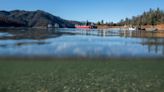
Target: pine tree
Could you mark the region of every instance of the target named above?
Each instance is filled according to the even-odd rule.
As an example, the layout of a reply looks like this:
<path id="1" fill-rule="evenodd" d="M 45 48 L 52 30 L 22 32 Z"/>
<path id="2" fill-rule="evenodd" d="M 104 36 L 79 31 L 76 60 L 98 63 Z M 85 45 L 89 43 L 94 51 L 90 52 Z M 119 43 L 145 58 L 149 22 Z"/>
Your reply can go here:
<path id="1" fill-rule="evenodd" d="M 158 8 L 154 10 L 150 8 L 151 9 L 147 12 L 143 12 L 143 14 L 135 17 L 134 15 L 130 20 L 129 18 L 125 18 L 125 20 L 121 20 L 118 24 L 123 25 L 133 25 L 137 26 L 144 25 L 155 25 L 159 24 L 164 23 L 164 12 Z"/>

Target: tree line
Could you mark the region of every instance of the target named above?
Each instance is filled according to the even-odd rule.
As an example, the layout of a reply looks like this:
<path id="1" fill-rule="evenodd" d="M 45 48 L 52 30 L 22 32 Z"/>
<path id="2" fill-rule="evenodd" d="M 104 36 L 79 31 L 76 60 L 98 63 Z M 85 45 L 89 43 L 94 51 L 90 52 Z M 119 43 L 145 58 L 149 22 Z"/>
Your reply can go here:
<path id="1" fill-rule="evenodd" d="M 119 21 L 121 22 L 115 23 L 111 22 L 107 23 L 103 23 L 103 19 L 102 21 L 97 23 L 98 25 L 105 24 L 103 25 L 116 26 L 121 26 L 128 25 L 135 26 L 150 25 L 155 25 L 164 23 L 164 11 L 158 8 L 156 9 L 151 9 L 150 7 L 149 11 L 145 12 L 144 12 L 140 15 L 136 16 L 131 17 L 133 18 L 126 18 Z"/>

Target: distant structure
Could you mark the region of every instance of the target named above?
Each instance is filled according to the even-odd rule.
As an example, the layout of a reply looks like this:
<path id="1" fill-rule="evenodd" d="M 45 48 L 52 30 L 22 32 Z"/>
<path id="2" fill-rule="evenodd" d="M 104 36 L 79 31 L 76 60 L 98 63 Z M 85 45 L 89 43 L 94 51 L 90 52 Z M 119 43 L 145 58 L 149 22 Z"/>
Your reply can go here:
<path id="1" fill-rule="evenodd" d="M 59 28 L 60 27 L 58 23 L 55 23 L 54 26 L 55 28 Z"/>
<path id="2" fill-rule="evenodd" d="M 48 28 L 52 28 L 53 27 L 52 24 L 48 24 L 47 27 Z"/>
<path id="3" fill-rule="evenodd" d="M 49 24 L 48 23 L 47 28 L 59 28 L 60 27 L 58 23 L 53 24 L 55 25 Z"/>
<path id="4" fill-rule="evenodd" d="M 84 24 L 77 25 L 79 24 L 75 25 L 75 28 L 82 29 L 92 29 L 97 28 L 95 24 L 87 21 L 85 22 L 82 23 Z"/>

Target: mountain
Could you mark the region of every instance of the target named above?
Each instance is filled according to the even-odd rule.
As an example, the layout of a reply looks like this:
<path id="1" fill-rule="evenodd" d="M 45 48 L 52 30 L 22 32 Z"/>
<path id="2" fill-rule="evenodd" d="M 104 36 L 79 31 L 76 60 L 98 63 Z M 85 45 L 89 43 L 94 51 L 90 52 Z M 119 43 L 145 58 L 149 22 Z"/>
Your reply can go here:
<path id="1" fill-rule="evenodd" d="M 53 25 L 57 23 L 58 25 L 59 23 L 59 26 L 64 28 L 65 27 L 72 27 L 70 28 L 74 27 L 75 24 L 79 22 L 74 22 L 67 20 L 61 18 L 53 15 L 47 12 L 39 10 L 35 11 L 29 11 L 19 10 L 15 10 L 13 11 L 0 11 L 0 27 L 47 27 L 48 23 L 49 24 Z"/>

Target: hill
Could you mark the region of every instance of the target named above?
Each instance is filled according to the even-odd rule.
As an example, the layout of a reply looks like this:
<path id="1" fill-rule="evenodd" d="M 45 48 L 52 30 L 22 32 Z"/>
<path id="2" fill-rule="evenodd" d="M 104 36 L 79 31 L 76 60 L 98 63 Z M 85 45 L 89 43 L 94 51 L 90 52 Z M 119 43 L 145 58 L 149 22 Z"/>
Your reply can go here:
<path id="1" fill-rule="evenodd" d="M 143 14 L 136 16 L 131 17 L 133 18 L 125 18 L 125 19 L 120 21 L 118 24 L 121 25 L 133 25 L 137 26 L 146 25 L 156 25 L 163 24 L 164 22 L 164 11 L 163 11 L 158 8 L 156 9 L 151 9 L 148 11 L 143 13 Z"/>
<path id="2" fill-rule="evenodd" d="M 0 27 L 47 27 L 48 23 L 49 24 L 53 25 L 57 23 L 61 27 L 74 27 L 75 23 L 78 23 L 76 22 L 69 21 L 53 15 L 47 12 L 39 10 L 35 11 L 29 11 L 19 10 L 15 10 L 13 11 L 0 11 Z"/>

